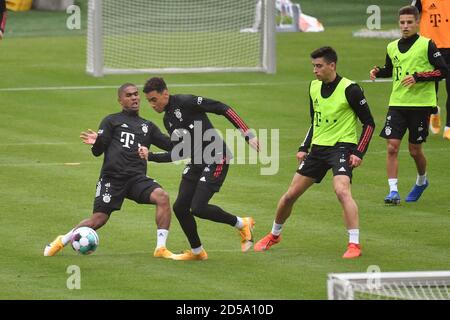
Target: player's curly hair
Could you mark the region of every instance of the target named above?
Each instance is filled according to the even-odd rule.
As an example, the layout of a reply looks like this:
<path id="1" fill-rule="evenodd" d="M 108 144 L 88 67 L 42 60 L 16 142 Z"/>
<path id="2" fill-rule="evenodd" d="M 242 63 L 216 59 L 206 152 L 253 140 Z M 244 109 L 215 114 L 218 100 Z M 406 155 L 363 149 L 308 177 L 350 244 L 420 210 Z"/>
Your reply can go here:
<path id="1" fill-rule="evenodd" d="M 167 86 L 163 78 L 155 77 L 148 79 L 144 86 L 143 92 L 145 93 L 149 93 L 150 92 L 155 91 L 161 94 L 163 91 L 167 89 Z"/>

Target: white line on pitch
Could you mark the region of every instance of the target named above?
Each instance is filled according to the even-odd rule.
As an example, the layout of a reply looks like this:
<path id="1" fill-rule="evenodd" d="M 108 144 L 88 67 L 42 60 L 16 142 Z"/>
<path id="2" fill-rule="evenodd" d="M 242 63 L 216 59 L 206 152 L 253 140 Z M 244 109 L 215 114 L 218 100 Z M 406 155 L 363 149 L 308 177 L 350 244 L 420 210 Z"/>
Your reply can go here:
<path id="1" fill-rule="evenodd" d="M 363 80 L 361 80 L 356 82 L 371 83 L 386 82 L 392 82 L 392 79 L 378 79 L 374 80 L 367 79 Z"/>
<path id="2" fill-rule="evenodd" d="M 97 164 L 101 161 L 83 161 L 81 162 L 69 162 L 71 163 L 65 162 L 66 163 L 58 162 L 49 163 L 41 162 L 35 162 L 13 163 L 0 163 L 0 167 L 12 167 L 35 166 L 59 166 L 70 165 Z M 425 149 L 425 153 L 446 152 L 450 151 L 450 148 L 435 148 L 431 149 Z M 386 154 L 386 150 L 380 150 L 372 151 L 368 150 L 367 154 L 372 155 L 382 155 Z M 279 159 L 296 158 L 294 153 L 290 155 L 283 155 L 279 156 Z M 249 163 L 250 160 L 256 161 L 257 159 L 253 158 L 246 158 L 244 165 L 253 165 L 253 163 Z M 236 163 L 237 159 L 242 160 L 240 157 L 232 158 L 236 161 L 232 165 L 241 165 Z M 399 153 L 405 153 L 410 152 L 403 148 Z M 185 164 L 181 161 L 172 164 L 181 165 Z M 158 165 L 167 165 L 165 164 L 152 163 L 151 166 Z"/>
<path id="3" fill-rule="evenodd" d="M 271 82 L 237 83 L 209 83 L 187 84 L 171 84 L 170 87 L 227 87 L 250 86 L 274 86 L 297 85 L 303 83 L 309 83 L 312 79 L 310 80 L 301 80 L 294 82 Z M 94 85 L 92 86 L 60 86 L 38 87 L 27 87 L 5 88 L 0 88 L 0 92 L 11 92 L 34 91 L 46 91 L 69 90 L 88 90 L 111 89 L 117 89 L 121 85 L 104 85 L 102 86 Z M 370 83 L 385 82 L 391 82 L 391 79 L 378 79 L 374 81 L 366 79 L 357 81 L 356 82 Z M 137 85 L 138 87 L 142 87 L 141 85 Z"/>
<path id="4" fill-rule="evenodd" d="M 86 90 L 109 89 L 117 89 L 121 85 L 105 85 L 103 86 L 75 86 L 41 87 L 3 88 L 0 88 L 0 92 L 35 91 L 43 91 L 66 90 Z M 249 86 L 269 86 L 274 85 L 279 86 L 290 85 L 294 85 L 302 82 L 276 82 L 272 83 L 268 82 L 257 82 L 255 83 L 210 83 L 188 84 L 171 84 L 170 87 L 226 87 Z M 308 80 L 303 82 L 309 82 Z M 140 84 L 138 87 L 142 87 Z"/>
<path id="5" fill-rule="evenodd" d="M 0 147 L 22 146 L 40 146 L 51 145 L 49 146 L 56 145 L 64 145 L 75 144 L 79 144 L 81 143 L 69 142 L 25 142 L 23 143 L 0 143 Z"/>

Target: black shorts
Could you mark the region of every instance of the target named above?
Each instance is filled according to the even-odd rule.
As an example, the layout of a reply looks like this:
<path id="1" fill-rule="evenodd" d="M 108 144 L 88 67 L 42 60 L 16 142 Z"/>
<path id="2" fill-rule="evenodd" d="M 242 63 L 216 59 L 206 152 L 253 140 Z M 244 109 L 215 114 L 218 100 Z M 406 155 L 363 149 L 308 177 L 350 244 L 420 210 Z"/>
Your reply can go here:
<path id="1" fill-rule="evenodd" d="M 450 67 L 450 48 L 446 48 L 444 49 L 439 49 L 439 50 L 441 53 L 447 65 Z"/>
<path id="2" fill-rule="evenodd" d="M 218 192 L 220 189 L 226 177 L 229 168 L 229 164 L 225 160 L 221 163 L 217 164 L 216 163 L 208 164 L 195 164 L 189 163 L 185 168 L 182 175 L 182 179 L 185 179 L 189 181 L 196 181 L 200 184 L 204 184 L 214 192 Z"/>
<path id="3" fill-rule="evenodd" d="M 313 145 L 311 151 L 300 165 L 297 171 L 300 174 L 315 179 L 315 183 L 320 183 L 323 178 L 331 167 L 334 176 L 339 175 L 345 175 L 352 179 L 352 168 L 349 164 L 349 158 L 352 153 L 352 151 L 356 146 L 355 144 L 347 143 L 339 143 L 334 146 L 319 146 Z"/>
<path id="4" fill-rule="evenodd" d="M 156 188 L 161 188 L 161 186 L 154 180 L 144 175 L 140 175 L 127 179 L 117 179 L 105 176 L 101 177 L 97 183 L 95 200 L 94 201 L 93 212 L 102 212 L 110 215 L 113 211 L 120 210 L 123 202 L 125 198 L 132 200 L 140 204 L 151 204 L 150 195 Z"/>
<path id="5" fill-rule="evenodd" d="M 408 142 L 412 144 L 419 144 L 425 142 L 428 135 L 429 119 L 432 108 L 427 107 L 423 108 L 411 108 L 389 107 L 385 124 L 380 134 L 380 136 L 386 139 L 402 139 L 408 128 L 409 134 Z"/>

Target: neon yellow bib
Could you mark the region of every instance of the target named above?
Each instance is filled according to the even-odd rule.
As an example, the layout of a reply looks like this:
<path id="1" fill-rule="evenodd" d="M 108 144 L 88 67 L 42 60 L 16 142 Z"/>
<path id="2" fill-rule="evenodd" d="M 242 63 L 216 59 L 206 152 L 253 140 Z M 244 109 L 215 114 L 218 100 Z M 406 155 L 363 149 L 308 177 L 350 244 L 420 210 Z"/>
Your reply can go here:
<path id="1" fill-rule="evenodd" d="M 435 106 L 437 104 L 435 88 L 435 82 L 431 81 L 427 82 L 418 82 L 409 88 L 402 86 L 401 81 L 408 75 L 412 75 L 416 72 L 434 71 L 434 66 L 428 61 L 428 49 L 429 39 L 420 36 L 412 46 L 406 53 L 401 53 L 398 48 L 398 40 L 389 43 L 387 47 L 387 52 L 392 61 L 393 67 L 393 85 L 392 92 L 390 97 L 389 106 L 425 107 Z"/>
<path id="2" fill-rule="evenodd" d="M 342 78 L 331 96 L 327 98 L 321 97 L 321 91 L 322 81 L 317 80 L 311 81 L 310 94 L 313 103 L 314 113 L 314 122 L 312 144 L 323 146 L 334 146 L 337 142 L 357 143 L 357 133 L 356 129 L 357 121 L 357 116 L 349 104 L 346 98 L 345 93 L 346 88 L 353 83 L 350 79 Z"/>

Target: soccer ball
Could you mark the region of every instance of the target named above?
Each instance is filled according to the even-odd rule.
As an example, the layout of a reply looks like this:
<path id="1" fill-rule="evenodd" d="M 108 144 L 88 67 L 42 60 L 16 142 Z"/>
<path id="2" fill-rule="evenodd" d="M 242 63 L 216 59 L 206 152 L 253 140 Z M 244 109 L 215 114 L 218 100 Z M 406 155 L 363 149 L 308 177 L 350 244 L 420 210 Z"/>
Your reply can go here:
<path id="1" fill-rule="evenodd" d="M 85 255 L 91 254 L 95 251 L 99 244 L 99 238 L 95 230 L 91 228 L 87 227 L 81 227 L 73 231 L 71 243 L 74 250 L 79 253 Z"/>

